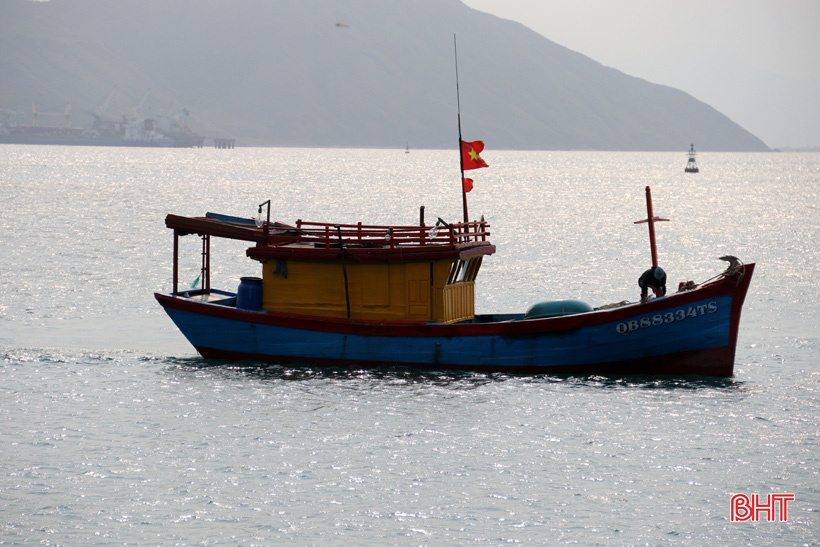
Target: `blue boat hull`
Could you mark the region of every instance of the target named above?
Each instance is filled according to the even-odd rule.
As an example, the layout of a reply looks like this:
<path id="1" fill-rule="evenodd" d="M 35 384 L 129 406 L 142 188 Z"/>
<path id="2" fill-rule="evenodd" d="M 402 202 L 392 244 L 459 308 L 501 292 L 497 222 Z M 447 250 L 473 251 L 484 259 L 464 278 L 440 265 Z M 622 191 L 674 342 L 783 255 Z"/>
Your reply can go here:
<path id="1" fill-rule="evenodd" d="M 523 315 L 501 317 L 479 316 L 472 322 L 445 324 L 402 321 L 375 321 L 318 317 L 262 311 L 247 311 L 215 303 L 208 303 L 178 295 L 156 293 L 156 297 L 176 325 L 203 357 L 236 360 L 259 360 L 264 362 L 366 367 L 388 365 L 534 373 L 620 373 L 732 375 L 740 312 L 755 265 L 746 265 L 744 274 L 727 277 L 695 289 L 641 304 L 562 317 L 525 320 Z"/>

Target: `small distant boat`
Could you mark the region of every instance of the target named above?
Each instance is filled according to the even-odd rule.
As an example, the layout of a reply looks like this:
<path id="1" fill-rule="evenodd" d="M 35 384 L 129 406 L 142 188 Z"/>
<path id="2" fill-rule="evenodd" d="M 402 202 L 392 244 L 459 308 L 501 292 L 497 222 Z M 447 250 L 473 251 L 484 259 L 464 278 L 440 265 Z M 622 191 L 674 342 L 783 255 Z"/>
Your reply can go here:
<path id="1" fill-rule="evenodd" d="M 685 172 L 690 173 L 698 173 L 699 169 L 696 163 L 695 158 L 695 153 L 693 144 L 690 144 L 689 158 L 687 164 L 685 168 Z"/>
<path id="2" fill-rule="evenodd" d="M 409 147 L 409 143 L 408 142 L 406 148 L 405 153 L 408 154 L 410 153 Z"/>

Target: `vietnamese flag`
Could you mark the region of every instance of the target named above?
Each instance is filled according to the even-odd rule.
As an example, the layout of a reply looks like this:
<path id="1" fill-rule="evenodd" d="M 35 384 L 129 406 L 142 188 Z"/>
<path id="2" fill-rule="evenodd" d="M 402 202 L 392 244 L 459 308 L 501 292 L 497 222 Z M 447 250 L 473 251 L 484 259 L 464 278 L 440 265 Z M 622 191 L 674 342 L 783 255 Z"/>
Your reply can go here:
<path id="1" fill-rule="evenodd" d="M 462 158 L 463 170 L 470 170 L 479 168 L 488 167 L 488 164 L 478 155 L 483 151 L 484 147 L 483 141 L 479 141 L 467 142 L 462 140 L 461 143 Z"/>
<path id="2" fill-rule="evenodd" d="M 464 192 L 470 192 L 473 188 L 473 179 L 467 178 L 463 178 L 463 188 Z"/>

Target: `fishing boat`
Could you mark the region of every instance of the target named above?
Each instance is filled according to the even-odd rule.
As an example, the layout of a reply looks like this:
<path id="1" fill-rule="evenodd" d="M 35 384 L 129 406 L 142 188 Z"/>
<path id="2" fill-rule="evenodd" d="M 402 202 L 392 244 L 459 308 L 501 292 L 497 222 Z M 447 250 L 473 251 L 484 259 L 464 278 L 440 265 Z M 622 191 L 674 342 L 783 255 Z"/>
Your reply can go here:
<path id="1" fill-rule="evenodd" d="M 394 226 L 296 221 L 295 225 L 269 221 L 270 202 L 267 219 L 251 219 L 211 213 L 201 217 L 167 216 L 164 224 L 173 231 L 173 289 L 155 294 L 156 299 L 195 349 L 206 359 L 359 367 L 396 366 L 528 373 L 695 375 L 726 377 L 733 374 L 741 310 L 755 266 L 727 256 L 728 267 L 703 284 L 681 283 L 677 292 L 644 301 L 597 307 L 572 299 L 537 303 L 525 312 L 502 314 L 475 314 L 475 286 L 484 259 L 496 253 L 487 221 L 481 220 L 449 224 L 440 220 L 428 226 L 421 211 L 419 225 Z M 211 239 L 215 237 L 249 242 L 245 258 L 260 263 L 261 277 L 241 277 L 235 290 L 211 288 Z M 202 238 L 201 287 L 186 290 L 179 285 L 179 237 L 195 234 Z M 660 219 L 652 215 L 650 190 L 647 186 L 647 207 L 654 261 L 656 257 L 653 226 Z"/>
<path id="2" fill-rule="evenodd" d="M 690 148 L 688 160 L 685 169 L 685 173 L 698 173 L 699 169 L 696 163 L 695 158 L 695 153 L 693 144 L 690 144 Z"/>
<path id="3" fill-rule="evenodd" d="M 421 206 L 418 225 L 379 225 L 302 221 L 291 224 L 270 221 L 270 199 L 258 205 L 256 220 L 211 213 L 196 218 L 168 214 L 164 224 L 173 231 L 173 290 L 154 293 L 157 300 L 190 343 L 205 359 L 246 360 L 284 364 L 367 367 L 391 366 L 521 373 L 652 374 L 732 376 L 741 311 L 755 266 L 726 255 L 729 266 L 705 283 L 681 282 L 677 293 L 666 295 L 665 275 L 658 265 L 654 224 L 666 220 L 653 215 L 650 187 L 646 187 L 647 218 L 636 222 L 648 224 L 653 267 L 638 278 L 643 293 L 640 301 L 594 307 L 584 301 L 569 299 L 535 303 L 527 311 L 499 314 L 480 314 L 475 311 L 475 286 L 484 260 L 497 251 L 490 239 L 490 225 L 483 219 L 469 221 L 467 197 L 475 182 L 464 171 L 489 167 L 481 157 L 484 142 L 462 140 L 459 98 L 458 119 L 463 217 L 462 222 L 426 224 Z M 211 286 L 211 239 L 215 237 L 248 242 L 246 258 L 260 263 L 260 277 L 242 277 L 235 291 Z M 197 234 L 201 239 L 201 288 L 179 288 L 179 238 Z M 458 99 L 458 71 L 456 54 L 456 86 Z M 650 286 L 657 298 L 648 296 Z"/>

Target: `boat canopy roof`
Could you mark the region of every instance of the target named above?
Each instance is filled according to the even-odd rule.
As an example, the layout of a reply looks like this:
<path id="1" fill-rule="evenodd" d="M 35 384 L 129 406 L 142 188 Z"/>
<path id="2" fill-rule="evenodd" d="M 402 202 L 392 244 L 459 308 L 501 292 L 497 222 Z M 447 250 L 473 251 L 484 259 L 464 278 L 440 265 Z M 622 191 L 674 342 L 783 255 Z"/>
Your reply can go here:
<path id="1" fill-rule="evenodd" d="M 207 212 L 206 217 L 188 217 L 169 214 L 166 218 L 166 225 L 180 235 L 197 234 L 257 243 L 247 250 L 247 255 L 254 259 L 289 258 L 311 260 L 338 260 L 340 244 L 347 253 L 363 261 L 411 261 L 447 258 L 465 258 L 494 254 L 495 248 L 488 239 L 490 225 L 485 221 L 471 221 L 467 223 L 405 226 L 394 226 L 313 222 L 298 220 L 294 226 L 278 222 L 265 223 L 258 227 L 255 220 Z"/>

